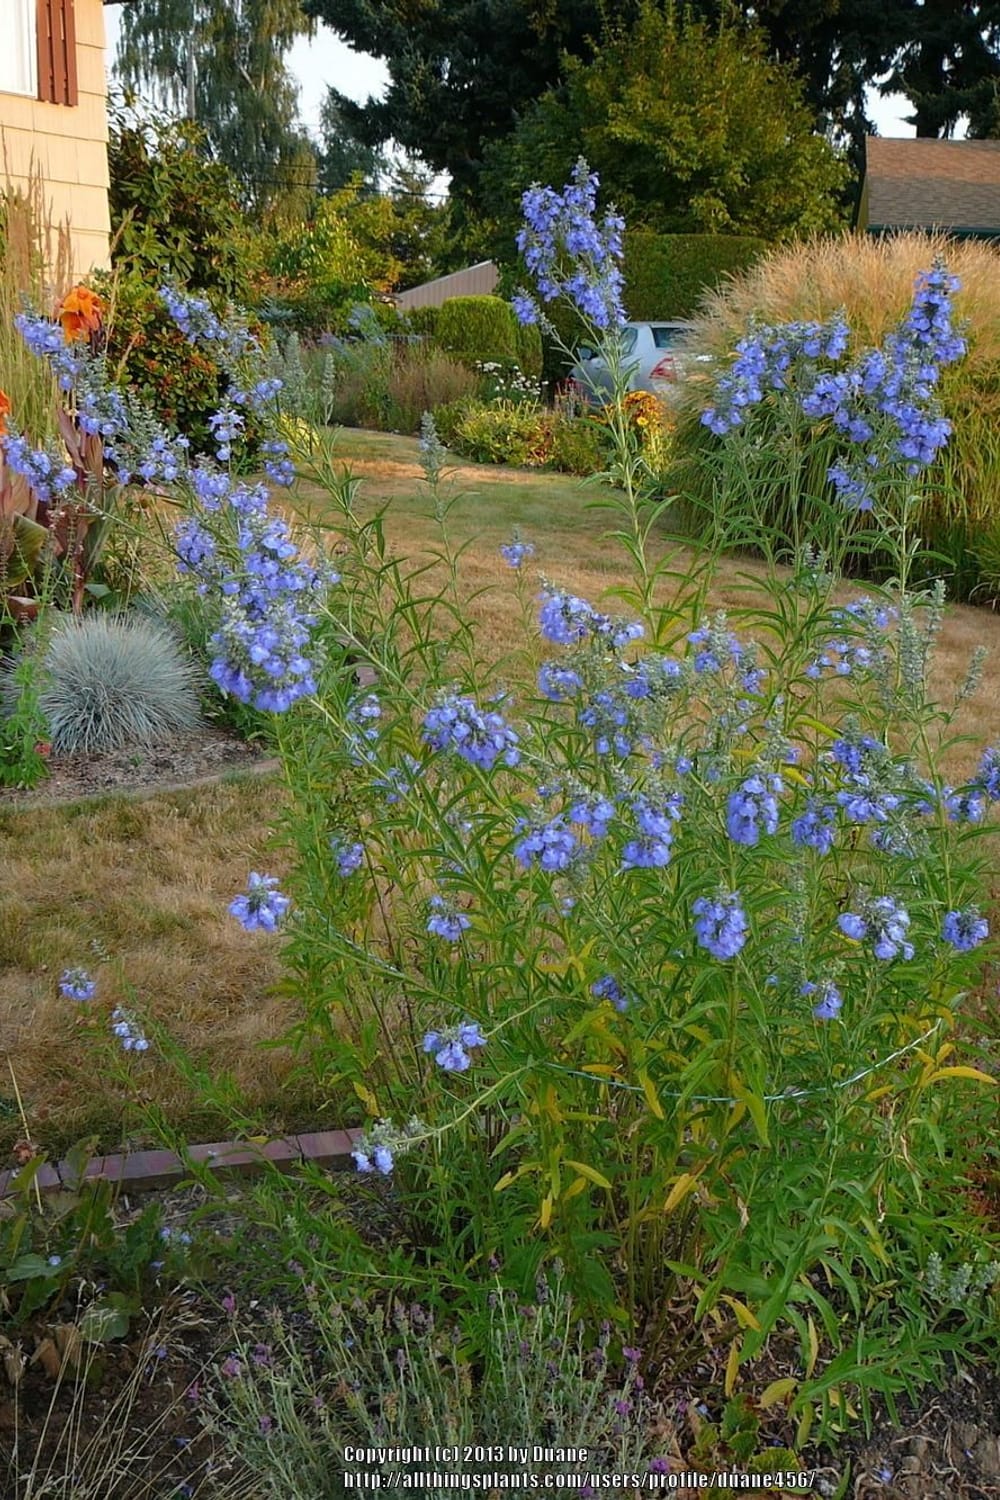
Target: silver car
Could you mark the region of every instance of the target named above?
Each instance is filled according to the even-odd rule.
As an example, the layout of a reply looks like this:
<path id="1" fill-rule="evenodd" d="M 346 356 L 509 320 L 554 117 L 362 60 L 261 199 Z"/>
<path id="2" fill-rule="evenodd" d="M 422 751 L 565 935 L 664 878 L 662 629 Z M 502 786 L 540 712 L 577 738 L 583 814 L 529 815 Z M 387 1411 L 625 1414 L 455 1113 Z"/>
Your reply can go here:
<path id="1" fill-rule="evenodd" d="M 629 391 L 650 391 L 666 401 L 670 400 L 692 360 L 690 353 L 681 351 L 679 346 L 692 325 L 682 321 L 635 321 L 623 325 L 623 366 L 628 376 L 627 387 Z M 603 404 L 612 395 L 613 377 L 606 360 L 590 346 L 582 344 L 576 349 L 577 361 L 571 371 L 570 378 L 585 400 L 593 404 Z"/>

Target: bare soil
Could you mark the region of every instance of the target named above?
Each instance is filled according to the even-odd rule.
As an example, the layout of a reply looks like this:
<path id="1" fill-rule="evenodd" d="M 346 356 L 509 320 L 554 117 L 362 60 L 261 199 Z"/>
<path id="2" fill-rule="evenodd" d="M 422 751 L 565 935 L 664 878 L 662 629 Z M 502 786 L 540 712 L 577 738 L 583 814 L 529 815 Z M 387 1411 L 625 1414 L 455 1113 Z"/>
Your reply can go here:
<path id="1" fill-rule="evenodd" d="M 0 811 L 15 811 L 34 806 L 48 806 L 116 793 L 132 793 L 140 797 L 206 784 L 234 771 L 272 772 L 278 766 L 263 746 L 245 741 L 228 731 L 206 728 L 152 747 L 131 746 L 117 751 L 54 757 L 49 762 L 49 774 L 35 789 L 0 788 Z"/>

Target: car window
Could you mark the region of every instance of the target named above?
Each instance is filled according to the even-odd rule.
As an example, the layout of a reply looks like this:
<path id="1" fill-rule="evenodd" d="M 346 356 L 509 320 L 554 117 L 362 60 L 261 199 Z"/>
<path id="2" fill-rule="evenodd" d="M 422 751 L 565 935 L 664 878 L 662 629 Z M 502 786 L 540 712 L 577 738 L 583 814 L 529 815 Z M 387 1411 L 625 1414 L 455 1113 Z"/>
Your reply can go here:
<path id="1" fill-rule="evenodd" d="M 653 326 L 652 331 L 655 346 L 659 349 L 669 349 L 676 346 L 681 337 L 682 330 L 664 326 Z"/>
<path id="2" fill-rule="evenodd" d="M 623 356 L 627 356 L 634 351 L 638 338 L 638 329 L 632 326 L 626 326 L 622 332 L 622 352 Z"/>

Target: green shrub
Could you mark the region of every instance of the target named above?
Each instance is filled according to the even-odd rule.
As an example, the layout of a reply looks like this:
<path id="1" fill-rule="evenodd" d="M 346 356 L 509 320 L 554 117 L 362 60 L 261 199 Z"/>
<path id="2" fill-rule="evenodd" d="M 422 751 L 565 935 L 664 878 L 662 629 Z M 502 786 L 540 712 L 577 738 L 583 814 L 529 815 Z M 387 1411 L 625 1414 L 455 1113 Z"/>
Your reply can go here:
<path id="1" fill-rule="evenodd" d="M 613 445 L 611 435 L 606 425 L 589 416 L 559 416 L 553 424 L 552 433 L 551 462 L 556 469 L 576 475 L 586 476 L 604 471 L 610 461 Z"/>
<path id="2" fill-rule="evenodd" d="M 165 630 L 148 621 L 119 619 L 95 613 L 79 619 L 62 619 L 52 631 L 45 657 L 45 679 L 37 700 L 49 727 L 53 751 L 58 754 L 85 753 L 158 743 L 176 733 L 191 732 L 200 722 L 195 671 Z"/>
<path id="3" fill-rule="evenodd" d="M 119 107 L 110 111 L 108 151 L 113 266 L 128 275 L 152 278 L 170 276 L 194 290 L 245 303 L 248 299 L 253 254 L 234 180 L 228 168 L 206 156 L 204 131 L 192 121 L 128 120 Z"/>
<path id="4" fill-rule="evenodd" d="M 635 230 L 627 233 L 625 239 L 624 269 L 625 283 L 624 302 L 629 318 L 635 320 L 688 319 L 695 315 L 705 295 L 723 284 L 727 276 L 745 271 L 767 251 L 767 241 L 749 236 L 659 234 L 649 231 Z"/>
<path id="5" fill-rule="evenodd" d="M 148 282 L 139 271 L 117 276 L 97 271 L 88 279 L 106 303 L 107 361 L 117 386 L 134 392 L 164 425 L 187 435 L 196 453 L 215 451 L 208 420 L 218 410 L 224 395 L 224 378 L 208 355 L 189 341 L 171 317 L 158 294 L 157 283 Z"/>
<path id="6" fill-rule="evenodd" d="M 463 1448 L 483 1444 L 495 1453 L 522 1446 L 528 1433 L 540 1441 L 551 1431 L 559 1447 L 588 1450 L 587 1471 L 637 1472 L 667 1445 L 670 1431 L 665 1414 L 654 1436 L 655 1403 L 646 1392 L 634 1360 L 610 1349 L 610 1333 L 605 1331 L 596 1350 L 590 1347 L 586 1327 L 558 1278 L 540 1279 L 534 1301 L 524 1306 L 513 1293 L 496 1292 L 483 1316 L 485 1329 L 472 1331 L 483 1352 L 475 1367 L 468 1359 L 468 1330 L 455 1320 L 438 1319 L 430 1306 L 339 1303 L 334 1287 L 309 1285 L 304 1308 L 287 1320 L 277 1311 L 250 1335 L 235 1327 L 236 1344 L 210 1394 L 236 1451 L 268 1485 L 268 1493 L 304 1500 L 325 1500 L 340 1487 L 334 1480 L 358 1469 L 343 1454 L 352 1446 L 380 1448 L 387 1457 L 373 1472 L 397 1478 L 427 1465 L 393 1460 L 393 1450 L 457 1445 L 459 1459 L 450 1467 L 469 1473 L 491 1465 L 463 1461 Z M 565 1475 L 579 1465 L 556 1454 L 526 1465 L 545 1475 Z M 444 1500 L 448 1487 L 420 1487 L 425 1500 Z M 271 1437 L 275 1413 L 280 1413 L 280 1441 Z"/>
<path id="7" fill-rule="evenodd" d="M 490 404 L 478 402 L 470 404 L 456 423 L 451 447 L 458 453 L 474 462 L 536 467 L 546 465 L 551 451 L 551 418 L 547 411 L 538 406 L 532 407 L 516 402 L 501 400 Z"/>
<path id="8" fill-rule="evenodd" d="M 440 440 L 447 447 L 454 450 L 457 439 L 459 426 L 472 407 L 477 404 L 474 398 L 465 397 L 452 402 L 435 407 L 433 411 L 436 432 Z"/>
<path id="9" fill-rule="evenodd" d="M 541 370 L 541 343 L 537 330 L 523 330 L 509 303 L 500 297 L 448 297 L 439 309 L 434 340 L 442 349 L 471 365 L 485 365 L 492 360 L 519 366 L 528 376 Z"/>
<path id="10" fill-rule="evenodd" d="M 440 306 L 429 305 L 410 309 L 404 315 L 412 331 L 419 335 L 432 337 L 436 334 L 440 311 Z"/>

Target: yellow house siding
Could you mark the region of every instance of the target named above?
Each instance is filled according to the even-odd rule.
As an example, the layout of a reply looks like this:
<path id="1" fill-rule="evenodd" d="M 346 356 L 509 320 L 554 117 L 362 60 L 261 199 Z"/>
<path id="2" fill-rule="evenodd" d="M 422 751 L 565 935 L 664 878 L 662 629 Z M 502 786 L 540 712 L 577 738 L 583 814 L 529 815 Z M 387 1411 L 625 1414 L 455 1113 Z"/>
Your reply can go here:
<path id="1" fill-rule="evenodd" d="M 103 0 L 75 0 L 79 104 L 74 107 L 45 103 L 19 95 L 0 93 L 0 181 L 5 176 L 12 186 L 26 188 L 33 164 L 42 175 L 47 215 L 53 227 L 69 221 L 75 276 L 80 276 L 97 266 L 107 266 L 109 238 L 107 136 Z"/>

